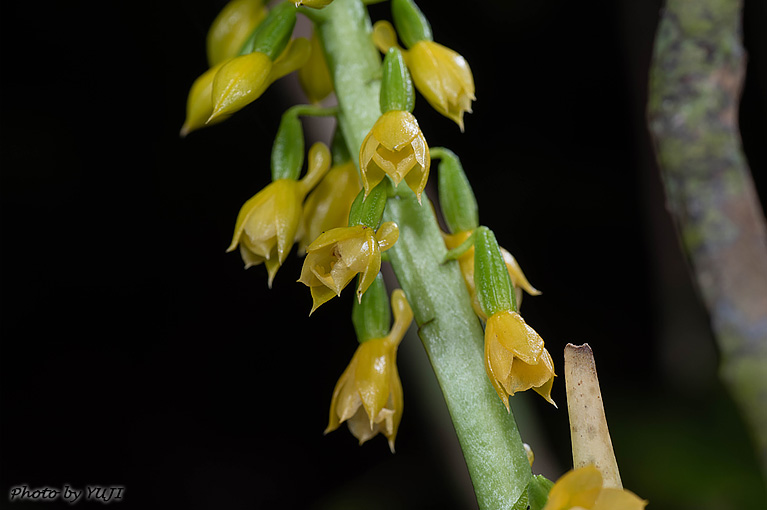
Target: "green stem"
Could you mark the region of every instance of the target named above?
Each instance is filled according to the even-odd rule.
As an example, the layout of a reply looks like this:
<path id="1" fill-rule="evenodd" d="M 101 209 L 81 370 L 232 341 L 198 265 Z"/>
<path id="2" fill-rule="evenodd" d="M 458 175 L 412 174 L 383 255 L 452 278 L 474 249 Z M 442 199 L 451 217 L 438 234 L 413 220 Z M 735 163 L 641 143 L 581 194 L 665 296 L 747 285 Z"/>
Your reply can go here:
<path id="1" fill-rule="evenodd" d="M 412 306 L 419 333 L 443 392 L 473 483 L 479 506 L 483 509 L 513 508 L 525 490 L 531 478 L 531 471 L 515 420 L 506 410 L 490 384 L 485 371 L 482 327 L 472 309 L 469 296 L 456 261 L 442 263 L 447 252 L 428 198 L 422 195 L 423 204 L 419 205 L 412 193 L 401 191 L 389 201 L 384 214 L 384 220 L 397 222 L 400 230 L 399 240 L 389 252 L 391 265 Z M 336 0 L 315 19 L 333 78 L 339 105 L 339 125 L 355 161 L 364 138 L 380 115 L 379 102 L 381 57 L 372 43 L 370 19 L 361 0 Z"/>

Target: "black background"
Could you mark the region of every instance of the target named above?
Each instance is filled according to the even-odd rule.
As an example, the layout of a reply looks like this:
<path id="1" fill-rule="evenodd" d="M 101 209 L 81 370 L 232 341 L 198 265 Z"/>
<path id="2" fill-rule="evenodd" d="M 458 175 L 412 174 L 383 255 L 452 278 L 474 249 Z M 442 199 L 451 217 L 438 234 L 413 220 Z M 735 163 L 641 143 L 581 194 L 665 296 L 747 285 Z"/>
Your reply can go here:
<path id="1" fill-rule="evenodd" d="M 205 68 L 205 30 L 225 2 L 3 2 L 0 17 L 2 281 L 0 385 L 0 507 L 51 508 L 55 503 L 7 503 L 10 486 L 125 486 L 125 500 L 115 508 L 472 508 L 473 496 L 445 409 L 416 336 L 403 341 L 399 360 L 407 404 L 394 456 L 380 437 L 360 448 L 344 428 L 323 438 L 331 390 L 356 348 L 349 316 L 351 292 L 326 304 L 309 319 L 311 297 L 296 280 L 302 260 L 291 256 L 268 291 L 263 266 L 244 272 L 238 254 L 224 254 L 240 204 L 269 182 L 269 152 L 281 111 L 302 99 L 292 76 L 273 85 L 262 98 L 223 124 L 179 138 L 188 87 Z M 660 4 L 657 0 L 421 3 L 437 41 L 458 51 L 471 62 L 478 95 L 463 134 L 418 97 L 415 113 L 431 146 L 448 146 L 461 157 L 480 204 L 480 219 L 517 258 L 542 296 L 524 300 L 524 316 L 541 334 L 561 371 L 564 344 L 589 342 L 594 349 L 614 443 L 625 485 L 650 501 L 653 509 L 763 508 L 765 494 L 744 425 L 716 377 L 716 348 L 670 224 L 644 123 L 647 71 Z M 744 145 L 760 194 L 765 197 L 767 86 L 764 2 L 746 1 L 745 39 L 751 60 L 740 114 Z M 527 393 L 514 398 L 522 434 L 538 454 L 534 470 L 555 479 L 571 466 L 564 388 L 560 380 L 553 393 L 560 410 Z M 388 17 L 387 3 L 371 7 L 374 18 Z M 309 131 L 308 137 L 327 138 L 321 127 Z"/>

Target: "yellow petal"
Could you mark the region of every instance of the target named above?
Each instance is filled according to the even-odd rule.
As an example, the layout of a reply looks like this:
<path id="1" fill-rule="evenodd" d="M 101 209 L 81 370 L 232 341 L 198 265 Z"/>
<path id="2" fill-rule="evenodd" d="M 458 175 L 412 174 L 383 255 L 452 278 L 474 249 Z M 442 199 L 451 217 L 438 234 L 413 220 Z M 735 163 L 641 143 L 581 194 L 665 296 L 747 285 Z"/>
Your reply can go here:
<path id="1" fill-rule="evenodd" d="M 259 52 L 254 52 L 249 54 L 236 57 L 224 63 L 213 79 L 212 93 L 213 111 L 208 121 L 209 122 L 222 115 L 231 114 L 241 109 L 261 96 L 270 83 L 269 79 L 272 66 L 272 62 L 267 55 Z"/>
<path id="2" fill-rule="evenodd" d="M 330 151 L 326 144 L 319 142 L 315 142 L 311 147 L 308 154 L 308 167 L 306 175 L 299 181 L 301 196 L 304 197 L 308 192 L 312 190 L 327 172 L 330 167 L 331 161 L 331 156 Z"/>
<path id="3" fill-rule="evenodd" d="M 585 467 L 569 471 L 558 480 L 551 489 L 547 503 L 543 510 L 568 510 L 579 506 L 590 510 L 596 501 L 602 488 L 602 476 L 594 466 L 585 466 Z"/>
<path id="4" fill-rule="evenodd" d="M 508 401 L 508 395 L 502 383 L 508 379 L 513 362 L 513 356 L 511 352 L 502 347 L 495 336 L 488 337 L 486 334 L 485 341 L 485 366 L 487 374 L 493 387 L 509 412 L 510 408 Z"/>
<path id="5" fill-rule="evenodd" d="M 404 111 L 394 110 L 385 113 L 379 118 L 372 129 L 373 136 L 382 146 L 391 151 L 397 152 L 410 145 L 413 139 L 421 133 L 420 128 L 414 116 L 410 112 Z"/>
<path id="6" fill-rule="evenodd" d="M 341 422 L 341 417 L 351 415 L 357 410 L 355 409 L 350 409 L 354 404 L 354 399 L 349 397 L 348 391 L 348 387 L 353 387 L 351 380 L 354 372 L 355 364 L 355 358 L 353 357 L 349 365 L 348 365 L 335 385 L 331 401 L 328 426 L 325 430 L 325 434 L 337 429 Z M 361 406 L 361 401 L 357 400 L 357 407 Z M 342 398 L 342 391 L 344 394 Z"/>
<path id="7" fill-rule="evenodd" d="M 180 136 L 184 137 L 192 131 L 205 126 L 213 111 L 212 93 L 213 81 L 223 62 L 210 68 L 196 79 L 193 83 L 188 95 L 186 106 L 186 116 L 185 121 L 181 129 Z M 216 121 L 221 121 L 225 120 L 226 116 L 220 116 Z M 208 125 L 215 123 L 211 121 Z"/>
<path id="8" fill-rule="evenodd" d="M 394 361 L 392 357 L 392 346 L 383 338 L 369 340 L 359 345 L 356 355 L 357 361 L 355 376 L 355 386 L 369 419 L 371 427 L 379 414 L 389 400 L 391 377 L 391 371 Z"/>
<path id="9" fill-rule="evenodd" d="M 633 493 L 627 490 L 611 488 L 603 488 L 591 510 L 642 510 L 647 506 L 647 501 L 643 500 Z"/>
<path id="10" fill-rule="evenodd" d="M 524 362 L 530 364 L 536 364 L 544 346 L 543 339 L 529 326 L 525 322 L 518 313 L 507 310 L 495 313 L 487 321 L 485 336 L 493 336 L 497 338 L 500 344 Z"/>
<path id="11" fill-rule="evenodd" d="M 409 303 L 402 289 L 396 289 L 392 292 L 391 299 L 391 306 L 394 318 L 394 323 L 387 337 L 390 343 L 396 347 L 400 343 L 407 331 L 413 319 L 413 313 Z"/>
<path id="12" fill-rule="evenodd" d="M 549 395 L 554 376 L 553 367 L 550 356 L 546 350 L 544 349 L 537 364 L 528 364 L 518 359 L 514 360 L 509 377 L 505 384 L 505 388 L 511 396 L 518 391 L 525 391 L 532 388 L 539 389 L 545 393 L 542 396 L 551 403 L 554 404 Z"/>
<path id="13" fill-rule="evenodd" d="M 372 34 L 373 41 L 376 46 L 382 53 L 386 54 L 391 47 L 396 47 L 402 51 L 397 42 L 397 35 L 395 30 L 391 23 L 385 20 L 382 20 L 375 23 L 373 27 L 373 36 Z"/>
<path id="14" fill-rule="evenodd" d="M 542 293 L 532 286 L 527 279 L 518 263 L 511 253 L 503 248 L 500 248 L 501 253 L 510 276 L 513 285 L 520 287 L 526 291 L 529 294 L 534 296 Z"/>

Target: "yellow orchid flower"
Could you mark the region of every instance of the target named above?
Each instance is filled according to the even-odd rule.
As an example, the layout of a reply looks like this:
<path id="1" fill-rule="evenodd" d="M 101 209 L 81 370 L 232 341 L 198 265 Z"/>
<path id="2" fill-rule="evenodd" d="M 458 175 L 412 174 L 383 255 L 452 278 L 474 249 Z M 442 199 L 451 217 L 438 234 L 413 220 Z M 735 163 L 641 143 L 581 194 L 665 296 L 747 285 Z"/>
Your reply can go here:
<path id="1" fill-rule="evenodd" d="M 315 239 L 323 232 L 347 225 L 351 206 L 361 188 L 357 171 L 353 162 L 349 161 L 343 164 L 332 167 L 318 185 L 308 196 L 304 204 L 302 224 L 302 233 L 299 245 L 299 253 L 304 253 L 308 244 Z"/>
<path id="2" fill-rule="evenodd" d="M 230 0 L 219 13 L 214 20 L 207 34 L 206 45 L 208 60 L 211 67 L 237 55 L 243 45 L 253 31 L 264 19 L 268 12 L 263 0 Z"/>
<path id="3" fill-rule="evenodd" d="M 227 60 L 213 66 L 195 80 L 188 95 L 185 121 L 181 129 L 180 136 L 184 137 L 192 131 L 221 122 L 240 109 L 256 99 L 266 90 L 271 83 L 302 66 L 309 54 L 309 44 L 306 39 L 300 38 L 291 41 L 278 59 L 273 62 L 263 53 L 256 52 Z"/>
<path id="4" fill-rule="evenodd" d="M 518 313 L 508 310 L 495 312 L 487 321 L 485 331 L 485 364 L 487 373 L 494 388 L 509 411 L 508 397 L 516 392 L 533 389 L 551 403 L 556 406 L 550 395 L 555 375 L 552 358 L 544 346 L 544 341 L 536 331 L 528 325 Z"/>
<path id="5" fill-rule="evenodd" d="M 313 303 L 311 314 L 320 306 L 341 292 L 357 273 L 362 273 L 357 291 L 358 301 L 374 280 L 381 267 L 381 252 L 390 248 L 397 240 L 399 233 L 396 223 L 386 222 L 379 227 L 377 232 L 367 226 L 359 225 L 332 229 L 322 234 L 307 247 L 307 252 L 299 281 L 310 287 Z"/>
<path id="6" fill-rule="evenodd" d="M 395 28 L 387 21 L 383 20 L 376 23 L 373 30 L 373 39 L 379 50 L 385 53 L 392 47 L 400 48 L 417 90 L 421 93 L 435 110 L 457 123 L 463 132 L 463 116 L 465 112 L 471 113 L 471 104 L 475 99 L 475 87 L 472 73 L 468 63 L 461 55 L 450 49 L 431 40 L 420 40 L 406 50 L 398 46 Z"/>
<path id="7" fill-rule="evenodd" d="M 500 246 L 500 251 L 509 273 L 510 278 L 516 293 L 516 300 L 518 308 L 521 303 L 522 290 L 534 296 L 542 293 L 531 285 L 513 255 Z M 488 318 L 480 306 L 474 281 L 474 247 L 472 246 L 457 259 L 466 286 L 472 300 L 472 306 L 475 312 L 484 322 Z M 457 248 L 471 236 L 472 231 L 468 230 L 451 234 L 443 233 L 443 239 L 448 250 Z"/>
<path id="8" fill-rule="evenodd" d="M 345 421 L 350 431 L 362 444 L 380 432 L 387 438 L 391 451 L 394 452 L 394 444 L 403 409 L 403 391 L 396 364 L 397 348 L 405 334 L 413 318 L 412 311 L 402 289 L 396 289 L 391 295 L 391 304 L 394 315 L 394 323 L 389 334 L 385 337 L 368 340 L 360 344 L 347 367 L 335 386 L 331 402 L 328 425 L 325 431 L 326 434 L 337 429 Z"/>
<path id="9" fill-rule="evenodd" d="M 299 181 L 291 179 L 280 179 L 272 182 L 245 203 L 237 216 L 233 238 L 227 252 L 233 251 L 238 245 L 246 268 L 263 263 L 266 265 L 269 277 L 268 284 L 270 288 L 277 271 L 284 261 L 293 243 L 296 239 L 302 212 L 302 202 L 305 196 L 328 169 L 330 165 L 330 155 L 328 147 L 319 142 L 310 148 L 308 171 L 304 178 Z"/>
<path id="10" fill-rule="evenodd" d="M 260 97 L 271 83 L 304 65 L 309 58 L 310 44 L 306 38 L 298 38 L 290 41 L 285 49 L 274 62 L 265 54 L 257 51 L 248 54 L 235 57 L 223 63 L 213 79 L 211 94 L 212 108 L 208 123 L 223 115 L 230 115 L 246 106 Z"/>
<path id="11" fill-rule="evenodd" d="M 377 121 L 362 143 L 360 154 L 361 177 L 366 196 L 387 175 L 392 179 L 396 187 L 403 179 L 416 194 L 419 201 L 428 179 L 430 164 L 429 147 L 414 116 L 409 111 L 393 110 L 383 114 Z"/>
<path id="12" fill-rule="evenodd" d="M 589 465 L 567 472 L 556 482 L 549 493 L 548 501 L 543 510 L 643 510 L 648 503 L 635 494 L 625 489 L 604 486 L 602 474 L 595 466 Z"/>

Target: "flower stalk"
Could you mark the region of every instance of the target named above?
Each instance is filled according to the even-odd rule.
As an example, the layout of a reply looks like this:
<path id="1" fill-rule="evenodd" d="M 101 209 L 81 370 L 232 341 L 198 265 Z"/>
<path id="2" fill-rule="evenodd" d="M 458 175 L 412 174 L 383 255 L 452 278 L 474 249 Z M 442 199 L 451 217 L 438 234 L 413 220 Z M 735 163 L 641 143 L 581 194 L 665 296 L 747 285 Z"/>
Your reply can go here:
<path id="1" fill-rule="evenodd" d="M 483 361 L 483 333 L 481 324 L 474 312 L 457 263 L 453 261 L 443 263 L 447 251 L 426 193 L 421 194 L 421 205 L 409 189 L 401 186 L 387 204 L 383 220 L 397 223 L 400 230 L 400 239 L 388 252 L 392 267 L 410 302 L 421 338 L 441 387 L 462 448 L 480 508 L 494 509 L 511 508 L 525 495 L 531 472 L 526 453 L 514 420 L 499 400 L 487 377 Z M 339 106 L 338 119 L 341 131 L 351 152 L 362 145 L 365 138 L 382 113 L 379 108 L 381 56 L 371 40 L 372 27 L 363 3 L 358 0 L 336 0 L 326 8 L 312 13 L 333 79 Z"/>

